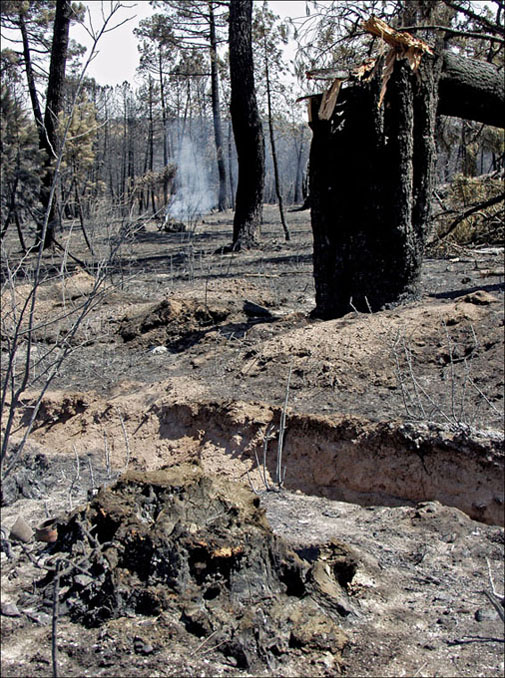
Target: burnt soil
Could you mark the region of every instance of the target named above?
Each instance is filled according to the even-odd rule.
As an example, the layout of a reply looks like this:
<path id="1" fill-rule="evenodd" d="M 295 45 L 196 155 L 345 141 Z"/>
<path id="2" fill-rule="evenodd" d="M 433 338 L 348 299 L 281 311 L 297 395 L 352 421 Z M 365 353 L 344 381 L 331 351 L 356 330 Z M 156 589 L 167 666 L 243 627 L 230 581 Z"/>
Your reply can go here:
<path id="1" fill-rule="evenodd" d="M 424 262 L 420 297 L 398 307 L 362 314 L 351 308 L 344 318 L 325 322 L 310 317 L 314 304 L 309 213 L 288 213 L 292 239 L 285 243 L 275 208 L 267 205 L 260 248 L 242 253 L 222 253 L 231 235 L 232 213 L 213 214 L 188 232 L 164 233 L 148 222 L 124 241 L 91 310 L 74 334 L 71 326 L 96 279 L 93 272 L 112 239 L 100 240 L 100 224 L 93 235 L 96 260 L 84 249 L 79 232 L 66 230 L 71 254 L 90 263 L 87 273 L 69 257 L 62 277 L 60 255 L 48 253 L 44 261 L 49 277 L 38 295 L 34 371 L 41 379 L 55 343 L 67 337 L 72 349 L 45 395 L 24 455 L 2 489 L 2 674 L 8 676 L 50 676 L 55 562 L 60 561 L 58 659 L 61 676 L 125 676 L 202 675 L 495 676 L 503 673 L 503 624 L 488 596 L 503 590 L 503 248 L 456 248 Z M 23 545 L 8 538 L 18 514 L 34 527 L 50 516 L 56 517 L 60 536 L 54 545 L 32 540 Z M 21 438 L 38 391 L 36 381 L 24 394 L 12 441 Z M 16 303 L 26 299 L 31 284 L 18 275 Z M 281 469 L 285 476 L 282 491 L 276 485 L 279 439 L 283 439 Z M 9 323 L 13 297 L 2 295 L 2 316 Z"/>

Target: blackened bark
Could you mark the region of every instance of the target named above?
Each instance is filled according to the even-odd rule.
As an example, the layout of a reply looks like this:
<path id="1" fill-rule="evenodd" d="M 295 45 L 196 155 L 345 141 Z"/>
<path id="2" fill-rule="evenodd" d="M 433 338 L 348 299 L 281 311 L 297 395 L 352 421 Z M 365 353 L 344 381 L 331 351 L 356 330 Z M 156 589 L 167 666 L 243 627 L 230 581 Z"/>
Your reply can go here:
<path id="1" fill-rule="evenodd" d="M 211 93 L 215 142 L 216 150 L 219 185 L 218 198 L 218 210 L 223 212 L 226 208 L 226 173 L 223 146 L 223 140 L 220 109 L 219 86 L 219 82 L 217 64 L 217 45 L 216 30 L 213 4 L 213 0 L 209 0 L 209 25 L 210 47 L 211 81 Z"/>
<path id="2" fill-rule="evenodd" d="M 378 108 L 380 85 L 379 73 L 370 83 L 352 85 L 342 91 L 331 121 L 318 120 L 317 113 L 320 99 L 313 99 L 313 139 L 310 158 L 310 190 L 314 244 L 314 272 L 316 291 L 316 315 L 326 318 L 339 317 L 354 308 L 362 311 L 375 310 L 415 294 L 423 256 L 425 231 L 434 177 L 434 133 L 440 61 L 423 60 L 418 73 L 413 75 L 406 61 L 398 61 L 389 82 L 384 106 Z"/>
<path id="3" fill-rule="evenodd" d="M 439 87 L 439 103 L 438 110 L 439 114 L 454 116 L 503 128 L 505 124 L 505 90 L 503 80 L 503 71 L 492 64 L 462 57 L 445 50 L 443 57 L 443 67 Z"/>
<path id="4" fill-rule="evenodd" d="M 49 209 L 49 216 L 44 234 L 44 222 L 39 223 L 37 233 L 37 245 L 43 240 L 44 249 L 52 245 L 54 241 L 54 236 L 57 223 L 57 212 L 54 199 L 51 200 L 51 189 L 54 177 L 54 162 L 59 151 L 58 134 L 58 116 L 62 109 L 66 62 L 68 49 L 70 20 L 72 13 L 70 0 L 57 0 L 56 5 L 46 103 L 44 118 L 45 145 L 46 155 L 42 175 L 40 199 L 45 214 Z"/>
<path id="5" fill-rule="evenodd" d="M 423 57 L 417 74 L 412 74 L 406 62 L 398 59 L 388 86 L 383 108 L 378 109 L 379 71 L 370 84 L 352 84 L 342 91 L 331 121 L 318 120 L 317 113 L 320 99 L 313 99 L 313 138 L 310 160 L 310 191 L 314 240 L 314 273 L 316 289 L 316 315 L 327 318 L 340 316 L 355 308 L 362 311 L 377 310 L 387 304 L 396 303 L 415 294 L 423 258 L 426 229 L 430 219 L 430 208 L 435 176 L 435 121 L 437 113 L 453 115 L 503 127 L 503 88 L 498 71 L 494 66 L 444 52 L 440 58 Z"/>
<path id="6" fill-rule="evenodd" d="M 238 160 L 239 171 L 234 220 L 232 248 L 237 249 L 255 246 L 261 223 L 264 182 L 264 137 L 255 94 L 251 39 L 252 0 L 234 0 L 230 3 L 229 28 L 231 92 L 231 114 Z"/>

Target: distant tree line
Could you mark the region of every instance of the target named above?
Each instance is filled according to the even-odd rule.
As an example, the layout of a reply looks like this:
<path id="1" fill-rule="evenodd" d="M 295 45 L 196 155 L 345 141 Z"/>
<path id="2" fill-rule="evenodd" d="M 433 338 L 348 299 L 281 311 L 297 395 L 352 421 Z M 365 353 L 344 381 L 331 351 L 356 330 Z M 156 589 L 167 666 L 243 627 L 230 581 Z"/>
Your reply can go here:
<path id="1" fill-rule="evenodd" d="M 198 150 L 197 162 L 208 174 L 216 210 L 234 207 L 238 176 L 237 154 L 230 113 L 230 82 L 227 52 L 228 30 L 228 4 L 217 0 L 206 2 L 169 0 L 153 3 L 153 15 L 141 21 L 136 33 L 140 49 L 139 86 L 126 82 L 117 86 L 100 86 L 91 78 L 84 78 L 77 100 L 73 105 L 83 50 L 71 40 L 72 24 L 86 18 L 82 5 L 64 0 L 2 2 L 1 9 L 2 28 L 16 29 L 19 41 L 1 51 L 2 186 L 1 190 L 2 238 L 9 227 L 17 227 L 23 250 L 30 245 L 29 232 L 40 233 L 62 130 L 72 114 L 46 237 L 49 246 L 62 219 L 79 219 L 83 228 L 101 203 L 114 204 L 120 212 L 162 217 L 173 192 L 178 152 L 186 136 Z M 303 202 L 302 188 L 311 135 L 292 93 L 283 81 L 282 53 L 279 47 L 271 59 L 269 100 L 261 74 L 257 93 L 263 127 L 271 126 L 271 134 L 265 133 L 266 164 L 264 202 L 278 202 L 279 189 L 287 205 Z M 264 51 L 265 32 L 260 32 L 264 14 L 258 10 L 253 38 Z M 280 46 L 286 35 L 273 27 L 281 22 L 269 13 L 271 40 Z M 276 169 L 272 157 L 272 143 L 276 152 Z M 258 73 L 265 65 L 258 58 Z"/>
<path id="2" fill-rule="evenodd" d="M 374 13 L 399 26 L 411 15 L 427 35 L 430 27 L 422 27 L 419 17 L 436 17 L 434 28 L 454 50 L 493 65 L 503 61 L 503 1 L 477 6 L 464 0 L 434 2 L 334 2 L 323 10 L 316 3 L 306 2 L 306 18 L 284 23 L 262 3 L 236 0 L 230 13 L 229 3 L 222 0 L 158 0 L 151 3 L 154 13 L 136 28 L 140 57 L 138 85 L 126 82 L 115 87 L 100 86 L 92 78 L 79 79 L 85 51 L 72 40 L 72 25 L 86 19 L 85 6 L 69 0 L 3 0 L 0 7 L 2 28 L 17 40 L 1 51 L 1 137 L 2 177 L 0 195 L 2 239 L 10 227 L 17 230 L 22 250 L 40 242 L 45 219 L 43 246 L 51 246 L 63 219 L 77 219 L 88 244 L 87 224 L 105 203 L 123 214 L 162 217 L 176 189 L 177 161 L 183 139 L 189 138 L 199 151 L 195 162 L 207 172 L 216 209 L 235 208 L 239 175 L 236 140 L 231 115 L 233 96 L 230 78 L 233 26 L 247 19 L 254 63 L 254 88 L 265 152 L 262 202 L 278 203 L 282 207 L 302 203 L 311 132 L 305 121 L 304 106 L 297 103 L 283 47 L 290 35 L 300 42 L 295 66 L 298 77 L 305 82 L 305 71 L 327 67 L 356 67 L 377 47 L 377 39 L 365 36 L 360 23 Z M 438 182 L 447 182 L 458 173 L 468 177 L 503 166 L 504 143 L 502 131 L 476 121 L 441 116 L 436 128 Z M 64 128 L 68 130 L 60 165 L 55 167 Z M 231 70 L 239 64 L 235 54 Z M 112 3 L 113 13 L 121 4 Z M 344 170 L 348 159 L 341 159 Z"/>

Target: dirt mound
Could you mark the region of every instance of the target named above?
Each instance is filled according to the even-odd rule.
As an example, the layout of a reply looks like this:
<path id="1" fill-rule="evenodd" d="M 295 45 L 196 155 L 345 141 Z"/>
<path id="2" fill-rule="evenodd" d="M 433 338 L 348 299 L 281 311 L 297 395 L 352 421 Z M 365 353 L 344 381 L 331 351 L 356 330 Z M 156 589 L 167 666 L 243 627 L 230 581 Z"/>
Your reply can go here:
<path id="1" fill-rule="evenodd" d="M 32 349 L 36 354 L 39 347 L 44 354 L 47 350 L 46 345 L 66 341 L 75 346 L 91 345 L 103 338 L 104 332 L 111 320 L 109 306 L 121 308 L 127 297 L 126 293 L 120 291 L 108 281 L 94 277 L 86 272 L 81 271 L 72 275 L 63 273 L 45 280 L 37 287 L 33 312 L 33 331 L 32 338 L 35 343 Z M 30 316 L 30 306 L 34 290 L 32 282 L 18 285 L 14 288 L 5 287 L 2 293 L 1 300 L 3 329 L 6 336 L 14 336 L 18 324 L 23 331 L 27 329 Z M 131 304 L 131 296 L 126 303 Z M 42 347 L 36 346 L 39 341 Z"/>
<path id="2" fill-rule="evenodd" d="M 272 533 L 258 499 L 247 487 L 205 473 L 195 465 L 182 465 L 151 473 L 127 473 L 113 486 L 102 490 L 87 507 L 76 512 L 60 530 L 58 551 L 68 564 L 78 562 L 79 566 L 62 575 L 63 599 L 73 620 L 94 627 L 108 620 L 133 614 L 152 615 L 169 614 L 181 639 L 187 634 L 212 641 L 226 657 L 233 657 L 239 669 L 274 668 L 290 653 L 303 654 L 310 660 L 311 653 L 330 652 L 337 665 L 347 637 L 339 626 L 339 619 L 353 613 L 346 590 L 357 570 L 357 560 L 346 546 L 335 541 L 319 546 L 306 546 L 298 552 Z"/>
<path id="3" fill-rule="evenodd" d="M 174 351 L 178 352 L 199 341 L 209 332 L 228 319 L 233 310 L 233 305 L 215 303 L 208 305 L 195 300 L 171 299 L 164 300 L 148 308 L 148 310 L 132 317 L 127 316 L 120 322 L 119 333 L 125 342 L 135 342 L 145 345 L 165 345 Z"/>
<path id="4" fill-rule="evenodd" d="M 415 304 L 398 309 L 383 311 L 369 315 L 352 313 L 340 319 L 313 323 L 301 328 L 296 328 L 258 344 L 247 356 L 242 368 L 243 377 L 250 379 L 272 371 L 279 362 L 290 362 L 294 371 L 294 383 L 301 379 L 308 388 L 326 387 L 365 394 L 371 386 L 394 389 L 403 375 L 405 382 L 410 381 L 405 353 L 410 357 L 416 371 L 452 367 L 459 379 L 464 380 L 464 359 L 473 358 L 488 361 L 490 351 L 503 354 L 503 330 L 498 315 L 502 309 L 497 298 L 482 291 L 448 303 L 430 301 L 421 308 Z M 484 337 L 476 337 L 474 326 L 486 316 L 496 316 L 494 331 Z M 260 331 L 260 327 L 249 332 L 249 337 Z"/>
<path id="5" fill-rule="evenodd" d="M 95 278 L 86 272 L 80 271 L 72 275 L 67 274 L 53 277 L 54 278 L 44 282 L 39 288 L 37 294 L 39 301 L 51 301 L 55 304 L 61 304 L 84 297 L 90 294 L 96 284 Z M 33 286 L 32 282 L 27 282 L 29 283 L 16 285 L 14 289 L 5 290 L 1 296 L 2 306 L 8 305 L 14 294 L 16 299 L 16 304 L 18 307 L 30 297 L 33 291 Z"/>

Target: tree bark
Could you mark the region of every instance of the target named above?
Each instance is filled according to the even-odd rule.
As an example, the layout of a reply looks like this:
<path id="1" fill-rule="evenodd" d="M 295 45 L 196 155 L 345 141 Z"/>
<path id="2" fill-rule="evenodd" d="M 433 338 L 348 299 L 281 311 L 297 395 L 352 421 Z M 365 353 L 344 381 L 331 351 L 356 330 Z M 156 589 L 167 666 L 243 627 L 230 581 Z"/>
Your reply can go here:
<path id="1" fill-rule="evenodd" d="M 230 107 L 238 159 L 239 171 L 234 220 L 232 248 L 236 250 L 256 246 L 261 223 L 264 182 L 264 137 L 255 94 L 253 62 L 251 40 L 252 0 L 234 0 L 230 4 L 229 20 L 230 24 L 229 38 L 230 54 L 231 100 Z"/>
<path id="2" fill-rule="evenodd" d="M 58 133 L 58 117 L 62 109 L 70 22 L 72 14 L 71 3 L 67 0 L 57 0 L 56 5 L 46 103 L 44 118 L 44 133 L 46 156 L 43 169 L 40 196 L 41 203 L 45 214 L 49 209 L 49 216 L 44 234 L 44 222 L 39 223 L 37 233 L 37 245 L 43 240 L 44 249 L 50 247 L 54 241 L 54 236 L 58 220 L 55 205 L 55 200 L 50 198 L 52 184 L 54 179 L 54 161 L 59 150 Z"/>
<path id="3" fill-rule="evenodd" d="M 314 240 L 314 273 L 316 292 L 315 315 L 326 318 L 341 317 L 353 308 L 361 311 L 376 310 L 415 296 L 417 292 L 435 177 L 435 114 L 453 115 L 503 127 L 503 89 L 497 68 L 493 66 L 439 51 L 440 56 L 423 56 L 418 72 L 413 74 L 405 60 L 397 60 L 388 84 L 383 105 L 379 109 L 380 68 L 370 83 L 351 83 L 342 91 L 331 120 L 318 120 L 318 113 L 321 97 L 312 99 L 312 122 L 313 136 L 310 159 L 310 194 Z"/>
<path id="4" fill-rule="evenodd" d="M 226 208 L 226 173 L 223 146 L 223 140 L 220 109 L 219 88 L 219 82 L 217 64 L 217 44 L 215 20 L 213 4 L 213 0 L 209 0 L 209 27 L 210 49 L 211 79 L 211 93 L 213 117 L 214 133 L 217 161 L 219 183 L 218 200 L 218 210 L 223 212 Z"/>
<path id="5" fill-rule="evenodd" d="M 439 87 L 439 102 L 438 113 L 445 115 L 467 119 L 498 127 L 505 128 L 505 90 L 503 82 L 503 72 L 492 64 L 458 56 L 446 50 L 443 55 L 443 67 Z"/>
<path id="6" fill-rule="evenodd" d="M 375 310 L 415 295 L 424 251 L 425 225 L 429 215 L 431 194 L 434 180 L 435 145 L 434 140 L 439 64 L 423 60 L 417 74 L 412 74 L 406 61 L 397 61 L 389 82 L 383 107 L 378 108 L 381 84 L 379 68 L 372 82 L 356 84 L 343 90 L 331 120 L 318 120 L 317 113 L 320 99 L 312 99 L 313 137 L 310 159 L 310 189 L 314 243 L 314 272 L 316 291 L 315 315 L 325 318 L 339 317 L 355 309 L 362 311 Z"/>

